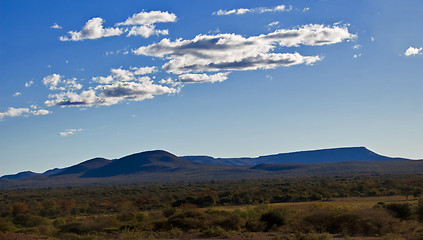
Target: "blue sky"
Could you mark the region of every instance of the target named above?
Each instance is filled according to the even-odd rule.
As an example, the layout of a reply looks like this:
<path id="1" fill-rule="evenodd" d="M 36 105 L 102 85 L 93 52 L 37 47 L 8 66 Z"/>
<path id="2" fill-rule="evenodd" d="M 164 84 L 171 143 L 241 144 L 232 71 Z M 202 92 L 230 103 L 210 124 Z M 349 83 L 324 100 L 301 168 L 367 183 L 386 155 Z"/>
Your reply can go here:
<path id="1" fill-rule="evenodd" d="M 419 0 L 393 1 L 379 0 L 355 1 L 142 1 L 10 1 L 0 0 L 0 175 L 27 170 L 41 172 L 54 167 L 66 167 L 97 156 L 113 159 L 136 152 L 161 148 L 177 155 L 211 155 L 217 157 L 253 156 L 302 150 L 350 146 L 364 146 L 383 155 L 423 159 L 422 139 L 423 133 L 423 54 L 423 2 Z"/>

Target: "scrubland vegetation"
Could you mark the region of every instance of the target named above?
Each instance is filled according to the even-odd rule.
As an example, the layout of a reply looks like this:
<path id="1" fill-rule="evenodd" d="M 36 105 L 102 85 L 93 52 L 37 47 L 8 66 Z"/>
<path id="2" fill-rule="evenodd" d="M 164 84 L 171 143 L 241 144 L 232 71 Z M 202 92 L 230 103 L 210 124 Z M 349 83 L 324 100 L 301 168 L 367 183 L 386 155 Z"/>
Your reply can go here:
<path id="1" fill-rule="evenodd" d="M 286 178 L 267 180 L 215 181 L 200 183 L 184 183 L 118 186 L 6 190 L 0 192 L 0 237 L 6 233 L 22 233 L 54 239 L 129 239 L 218 238 L 249 239 L 253 238 L 284 239 L 326 239 L 339 238 L 348 239 L 365 236 L 386 239 L 423 239 L 423 175 L 384 175 L 378 176 L 328 177 Z"/>

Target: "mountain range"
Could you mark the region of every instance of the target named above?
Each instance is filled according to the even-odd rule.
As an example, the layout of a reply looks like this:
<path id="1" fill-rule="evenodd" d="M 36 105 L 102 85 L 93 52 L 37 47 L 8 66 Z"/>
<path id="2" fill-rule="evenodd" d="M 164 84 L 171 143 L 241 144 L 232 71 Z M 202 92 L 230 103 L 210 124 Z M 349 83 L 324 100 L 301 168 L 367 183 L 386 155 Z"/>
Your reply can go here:
<path id="1" fill-rule="evenodd" d="M 284 153 L 262 156 L 254 158 L 245 157 L 239 158 L 216 158 L 209 156 L 186 156 L 178 157 L 168 152 L 161 150 L 150 151 L 132 154 L 118 159 L 112 160 L 98 157 L 61 169 L 55 168 L 42 173 L 36 173 L 27 171 L 12 175 L 5 175 L 0 178 L 0 189 L 13 188 L 30 188 L 70 186 L 103 185 L 108 184 L 128 184 L 162 182 L 202 181 L 215 180 L 273 178 L 292 176 L 317 176 L 367 174 L 390 174 L 413 173 L 423 173 L 423 161 L 388 157 L 377 154 L 364 147 L 349 147 Z"/>

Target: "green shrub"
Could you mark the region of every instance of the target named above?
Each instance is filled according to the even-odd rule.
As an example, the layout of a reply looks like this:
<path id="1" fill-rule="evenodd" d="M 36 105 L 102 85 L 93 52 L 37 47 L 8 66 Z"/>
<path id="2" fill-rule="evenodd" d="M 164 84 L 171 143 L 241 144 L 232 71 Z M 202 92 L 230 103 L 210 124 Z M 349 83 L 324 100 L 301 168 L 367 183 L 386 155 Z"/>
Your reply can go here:
<path id="1" fill-rule="evenodd" d="M 285 211 L 281 209 L 275 209 L 277 210 L 272 210 L 268 212 L 261 215 L 260 220 L 266 224 L 266 228 L 265 230 L 267 231 L 274 227 L 279 227 L 285 224 L 286 220 L 285 219 Z"/>
<path id="2" fill-rule="evenodd" d="M 408 219 L 410 218 L 412 213 L 410 204 L 406 203 L 400 204 L 402 203 L 390 203 L 392 204 L 388 204 L 384 207 L 392 213 L 394 217 L 399 218 L 403 220 Z"/>
<path id="3" fill-rule="evenodd" d="M 86 234 L 90 232 L 90 229 L 84 224 L 80 222 L 73 222 L 60 226 L 59 228 L 61 233 L 74 233 L 79 235 L 84 234 Z"/>
<path id="4" fill-rule="evenodd" d="M 421 222 L 423 222 L 423 198 L 420 198 L 418 204 L 416 212 L 419 220 Z"/>
<path id="5" fill-rule="evenodd" d="M 193 229 L 202 229 L 205 227 L 204 223 L 204 219 L 202 214 L 198 212 L 194 211 L 184 211 L 184 212 L 171 216 L 167 221 L 166 227 L 169 229 L 176 227 L 180 228 L 181 230 L 186 231 Z"/>
<path id="6" fill-rule="evenodd" d="M 0 219 L 0 232 L 13 232 L 17 229 L 13 223 L 8 220 L 1 218 Z"/>
<path id="7" fill-rule="evenodd" d="M 46 225 L 48 222 L 49 221 L 45 218 L 27 213 L 23 214 L 21 214 L 13 218 L 12 222 L 16 225 L 24 227 L 33 227 L 41 225 Z"/>
<path id="8" fill-rule="evenodd" d="M 222 228 L 223 227 L 218 226 L 215 226 L 208 228 L 202 232 L 202 236 L 205 237 L 218 237 L 225 238 L 229 237 L 229 233 Z"/>

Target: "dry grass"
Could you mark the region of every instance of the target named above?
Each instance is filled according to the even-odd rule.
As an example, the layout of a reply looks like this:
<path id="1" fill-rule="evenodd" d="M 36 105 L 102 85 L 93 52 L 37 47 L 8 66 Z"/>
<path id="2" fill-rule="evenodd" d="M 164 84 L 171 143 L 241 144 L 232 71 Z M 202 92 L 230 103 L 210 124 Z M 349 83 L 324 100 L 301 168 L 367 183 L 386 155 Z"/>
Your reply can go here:
<path id="1" fill-rule="evenodd" d="M 379 202 L 391 203 L 395 202 L 404 203 L 409 203 L 413 205 L 417 204 L 418 200 L 410 198 L 407 200 L 405 196 L 382 196 L 380 197 L 358 197 L 336 198 L 330 199 L 326 201 L 299 202 L 292 202 L 280 203 L 266 204 L 269 206 L 276 208 L 283 208 L 295 210 L 307 210 L 311 208 L 315 208 L 340 209 L 347 209 L 351 210 L 356 209 L 362 209 L 371 208 Z M 250 205 L 244 205 L 240 206 L 224 206 L 212 207 L 211 209 L 219 210 L 232 211 L 236 209 L 245 210 L 251 207 Z"/>

